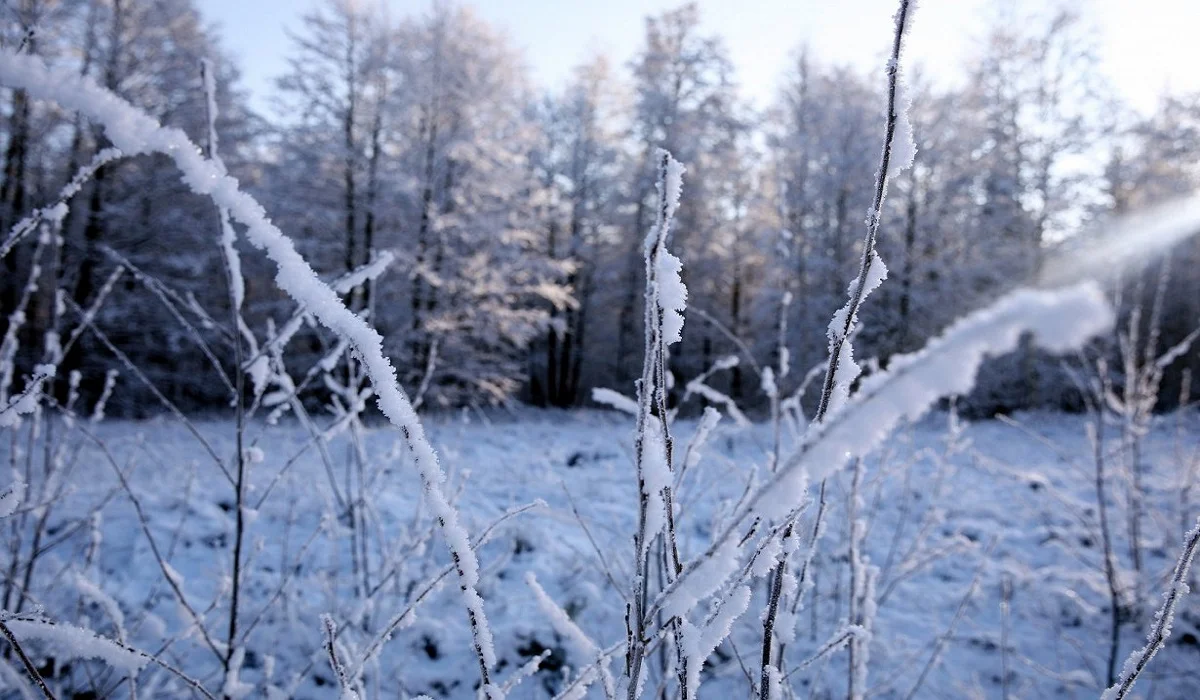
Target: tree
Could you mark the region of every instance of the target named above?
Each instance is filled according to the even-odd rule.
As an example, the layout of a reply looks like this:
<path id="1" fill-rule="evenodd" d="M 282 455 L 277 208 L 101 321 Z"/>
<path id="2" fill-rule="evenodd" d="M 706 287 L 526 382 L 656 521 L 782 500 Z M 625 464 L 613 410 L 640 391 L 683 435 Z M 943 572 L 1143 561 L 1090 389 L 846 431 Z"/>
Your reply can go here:
<path id="1" fill-rule="evenodd" d="M 27 335 L 38 339 L 61 319 L 75 320 L 74 312 L 56 303 L 55 292 L 61 288 L 77 308 L 92 304 L 113 266 L 114 252 L 155 278 L 165 281 L 182 299 L 192 294 L 199 303 L 220 309 L 225 296 L 208 281 L 220 269 L 213 240 L 217 232 L 215 212 L 168 175 L 173 168 L 164 158 L 105 158 L 67 203 L 70 208 L 43 252 L 46 273 L 28 316 Z M 238 74 L 223 56 L 190 0 L 26 1 L 21 4 L 17 26 L 37 28 L 24 49 L 97 80 L 106 88 L 144 108 L 165 123 L 183 129 L 198 140 L 207 131 L 199 61 L 206 58 L 215 61 L 223 117 L 217 127 L 226 135 L 226 161 L 238 172 L 244 162 L 241 156 L 252 122 L 234 86 Z M 46 104 L 25 104 L 13 93 L 14 113 L 4 133 L 6 161 L 0 190 L 7 204 L 0 216 L 4 232 L 34 208 L 53 204 L 60 188 L 88 166 L 109 145 L 98 128 Z M 164 305 L 131 303 L 121 288 L 102 307 L 98 321 L 116 337 L 139 337 L 127 350 L 152 380 L 177 398 L 184 399 L 184 372 L 205 370 L 201 355 L 182 350 L 186 333 Z M 64 369 L 84 369 L 85 389 L 99 390 L 105 368 L 115 360 L 85 336 L 66 359 Z M 28 262 L 39 245 L 29 236 L 7 260 Z M 204 403 L 213 396 L 197 385 L 184 403 Z M 12 299 L 5 293 L 1 313 L 7 321 Z M 125 407 L 139 404 L 134 389 Z M 5 276 L 5 289 L 18 280 Z M 126 285 L 138 285 L 134 277 L 126 277 Z"/>
<path id="2" fill-rule="evenodd" d="M 545 251 L 548 258 L 571 265 L 564 282 L 574 296 L 575 304 L 563 305 L 548 304 L 550 319 L 548 332 L 531 359 L 530 396 L 535 402 L 563 407 L 576 405 L 582 397 L 580 391 L 585 366 L 592 370 L 602 356 L 600 339 L 589 336 L 589 319 L 597 309 L 592 302 L 601 247 L 612 244 L 614 230 L 610 223 L 618 219 L 623 193 L 621 180 L 626 161 L 617 127 L 623 116 L 618 112 L 622 104 L 609 63 L 601 56 L 575 69 L 573 81 L 561 96 L 545 98 L 538 112 L 541 124 L 539 143 L 532 157 L 543 194 L 537 216 L 545 232 Z"/>
<path id="3" fill-rule="evenodd" d="M 634 106 L 630 137 L 636 156 L 630 190 L 634 204 L 624 243 L 624 274 L 620 283 L 623 293 L 615 304 L 619 310 L 617 319 L 616 384 L 632 380 L 631 361 L 638 357 L 638 289 L 642 289 L 642 243 L 654 219 L 655 149 L 664 147 L 688 168 L 689 198 L 680 209 L 676 241 L 686 271 L 698 260 L 692 254 L 703 247 L 706 235 L 729 219 L 729 212 L 722 212 L 715 218 L 706 216 L 708 174 L 705 159 L 725 147 L 721 143 L 730 136 L 729 124 L 735 121 L 735 91 L 731 63 L 719 38 L 700 34 L 700 14 L 694 2 L 646 19 L 644 46 L 630 64 L 633 75 Z M 691 352 L 686 346 L 679 353 Z"/>
<path id="4" fill-rule="evenodd" d="M 777 209 L 785 231 L 778 275 L 784 290 L 791 292 L 797 301 L 791 307 L 789 343 L 802 370 L 817 364 L 828 353 L 824 329 L 832 312 L 845 303 L 845 291 L 856 270 L 862 212 L 870 207 L 870 186 L 878 162 L 877 123 L 881 107 L 877 96 L 856 73 L 844 68 L 828 68 L 814 63 L 801 51 L 781 90 L 778 102 L 771 111 L 768 134 L 772 148 L 771 173 L 778 195 Z"/>
<path id="5" fill-rule="evenodd" d="M 328 272 L 349 272 L 371 261 L 379 219 L 380 164 L 390 93 L 396 77 L 388 61 L 394 30 L 378 6 L 343 0 L 329 0 L 303 18 L 303 30 L 292 37 L 294 47 L 288 70 L 278 81 L 280 110 L 285 119 L 282 130 L 279 177 L 287 179 L 281 203 L 305 236 L 309 254 Z M 356 312 L 368 306 L 368 290 L 360 286 L 347 293 L 347 301 Z"/>

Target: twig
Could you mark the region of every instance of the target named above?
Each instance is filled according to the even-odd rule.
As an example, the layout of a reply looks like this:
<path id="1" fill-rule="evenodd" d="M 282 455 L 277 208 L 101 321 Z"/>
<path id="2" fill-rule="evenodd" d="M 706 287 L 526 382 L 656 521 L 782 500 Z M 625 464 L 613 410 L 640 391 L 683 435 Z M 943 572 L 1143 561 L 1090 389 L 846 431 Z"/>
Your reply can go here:
<path id="1" fill-rule="evenodd" d="M 659 203 L 656 222 L 646 242 L 645 340 L 642 377 L 638 389 L 638 410 L 635 444 L 635 458 L 639 496 L 637 529 L 635 533 L 635 569 L 632 600 L 627 610 L 626 674 L 628 682 L 628 700 L 636 700 L 640 691 L 642 667 L 647 650 L 647 628 L 654 616 L 647 613 L 651 551 L 651 542 L 661 534 L 665 536 L 670 562 L 669 579 L 674 580 L 682 570 L 675 538 L 670 480 L 664 485 L 649 486 L 647 479 L 650 460 L 663 460 L 663 465 L 649 468 L 671 470 L 673 448 L 666 403 L 666 349 L 668 342 L 664 335 L 664 322 L 659 273 L 660 263 L 667 254 L 666 243 L 673 221 L 674 193 L 669 192 L 671 168 L 678 166 L 667 151 L 659 150 L 657 185 Z M 688 700 L 685 678 L 686 657 L 682 652 L 681 632 L 677 622 L 672 621 L 680 663 L 678 669 L 683 700 Z M 650 532 L 650 508 L 663 508 L 667 524 L 659 532 Z M 663 454 L 649 455 L 648 449 L 663 450 Z M 657 434 L 654 440 L 649 439 L 652 432 Z"/>
<path id="2" fill-rule="evenodd" d="M 428 356 L 425 369 L 421 380 L 413 398 L 413 409 L 418 410 L 424 405 L 425 399 L 437 366 L 438 351 L 440 338 L 435 336 L 430 343 Z"/>
<path id="3" fill-rule="evenodd" d="M 830 407 L 838 377 L 838 369 L 856 321 L 859 308 L 866 292 L 868 275 L 876 257 L 875 246 L 880 223 L 897 120 L 896 101 L 901 49 L 909 12 L 910 0 L 901 0 L 896 17 L 891 56 L 887 66 L 888 89 L 885 132 L 879 168 L 876 178 L 873 200 L 868 219 L 859 271 L 849 300 L 843 310 L 845 317 L 840 331 L 830 326 L 830 351 L 820 400 L 814 422 L 818 424 L 823 422 Z M 760 695 L 761 700 L 770 700 L 770 685 L 767 681 L 772 662 L 774 617 L 777 612 L 782 585 L 772 585 L 769 595 L 768 614 L 764 621 L 764 631 L 762 649 Z M 787 558 L 781 555 L 773 580 L 782 582 L 782 570 L 787 564 Z M 819 521 L 814 528 L 819 531 Z"/>
<path id="4" fill-rule="evenodd" d="M 1138 678 L 1155 655 L 1164 645 L 1171 632 L 1171 627 L 1179 599 L 1188 591 L 1187 581 L 1190 568 L 1200 545 L 1200 518 L 1195 526 L 1186 536 L 1183 549 L 1175 565 L 1162 607 L 1157 612 L 1147 640 L 1147 645 L 1133 652 L 1127 659 L 1119 682 L 1107 689 L 1100 700 L 1123 700 L 1132 689 Z"/>
<path id="5" fill-rule="evenodd" d="M 347 674 L 345 666 L 339 658 L 336 649 L 336 639 L 337 631 L 333 619 L 330 615 L 326 614 L 321 616 L 322 623 L 325 635 L 325 647 L 331 667 L 337 679 L 340 691 L 340 700 L 350 700 L 358 698 L 358 694 L 352 690 L 350 679 Z"/>
<path id="6" fill-rule="evenodd" d="M 80 432 L 87 437 L 98 447 L 115 474 L 134 507 L 136 518 L 162 574 L 180 605 L 188 614 L 205 643 L 221 663 L 225 657 L 217 643 L 210 635 L 202 620 L 202 616 L 189 602 L 173 570 L 165 560 L 154 537 L 141 501 L 134 492 L 125 475 L 120 469 L 105 443 L 83 427 L 79 427 Z"/>
<path id="7" fill-rule="evenodd" d="M 560 484 L 567 498 L 568 502 L 577 521 L 583 531 L 599 560 L 606 578 L 627 605 L 629 600 L 622 588 L 618 585 L 602 549 L 597 543 L 586 523 L 582 517 L 572 496 L 564 480 Z"/>
<path id="8" fill-rule="evenodd" d="M 12 227 L 0 246 L 0 260 L 6 257 L 21 239 L 36 229 L 39 224 L 45 221 L 54 219 L 65 213 L 65 205 L 102 166 L 119 158 L 123 155 L 117 148 L 107 148 L 96 153 L 91 162 L 82 166 L 68 183 L 60 191 L 55 203 L 35 210 Z"/>
<path id="9" fill-rule="evenodd" d="M 987 549 L 966 592 L 960 600 L 953 617 L 947 629 L 936 640 L 934 650 L 925 664 L 913 686 L 905 696 L 905 700 L 913 700 L 923 684 L 928 674 L 940 659 L 946 645 L 953 635 L 966 610 L 967 605 L 974 594 L 977 588 L 987 561 L 996 543 L 994 538 Z"/>
<path id="10" fill-rule="evenodd" d="M 234 480 L 220 457 L 191 421 L 183 414 L 181 410 L 160 391 L 126 354 L 117 347 L 86 315 L 74 301 L 68 298 L 65 303 L 81 316 L 82 325 L 87 327 L 101 342 L 143 385 L 147 387 L 160 403 L 182 423 L 205 450 L 229 482 L 233 484 Z"/>
<path id="11" fill-rule="evenodd" d="M 226 674 L 230 673 L 237 650 L 238 618 L 241 599 L 243 552 L 247 526 L 245 502 L 248 466 L 244 441 L 246 426 L 244 340 L 254 341 L 241 314 L 245 286 L 228 207 L 217 204 L 220 233 L 219 239 L 230 310 L 235 366 L 233 394 L 235 407 L 235 441 L 234 500 L 235 522 L 233 536 L 231 586 L 225 654 L 223 664 Z M 216 87 L 213 65 L 206 59 L 200 59 L 200 70 L 205 99 L 205 110 L 207 126 L 206 153 L 208 159 L 224 170 L 218 151 Z"/>
<path id="12" fill-rule="evenodd" d="M 48 687 L 35 666 L 29 658 L 11 630 L 3 620 L 0 620 L 0 632 L 6 639 L 21 661 L 27 673 L 30 677 L 36 687 L 40 690 L 47 700 L 57 700 Z"/>

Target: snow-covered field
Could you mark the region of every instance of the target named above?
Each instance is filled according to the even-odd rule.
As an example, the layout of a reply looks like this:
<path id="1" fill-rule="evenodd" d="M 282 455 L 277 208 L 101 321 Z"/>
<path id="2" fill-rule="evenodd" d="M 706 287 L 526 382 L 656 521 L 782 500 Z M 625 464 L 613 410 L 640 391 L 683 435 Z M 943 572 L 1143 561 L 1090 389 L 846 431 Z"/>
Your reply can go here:
<path id="1" fill-rule="evenodd" d="M 869 653 L 868 697 L 989 698 L 1096 697 L 1104 684 L 1110 618 L 1098 531 L 1092 454 L 1084 417 L 1046 414 L 968 424 L 941 412 L 903 429 L 866 463 L 863 485 L 866 554 L 879 571 L 875 596 L 880 606 Z M 443 573 L 450 558 L 420 500 L 421 487 L 391 427 L 365 429 L 358 442 L 366 463 L 362 504 L 369 511 L 365 575 L 350 553 L 364 547 L 338 518 L 325 460 L 297 424 L 253 425 L 251 519 L 241 626 L 249 631 L 239 678 L 248 697 L 334 698 L 339 692 L 325 649 L 321 615 L 328 612 L 339 629 L 339 655 L 350 668 L 389 621 L 419 601 L 366 671 L 368 697 L 472 697 L 479 677 L 467 618 L 452 575 L 426 596 L 426 583 Z M 451 477 L 457 505 L 474 538 L 511 509 L 540 500 L 545 503 L 500 522 L 480 551 L 482 594 L 495 636 L 499 683 L 543 651 L 542 669 L 512 691 L 512 697 L 546 697 L 562 690 L 595 660 L 586 643 L 559 635 L 530 584 L 530 576 L 601 648 L 623 643 L 637 505 L 630 418 L 613 412 L 521 412 L 514 414 L 465 413 L 435 417 L 426 425 Z M 161 656 L 209 686 L 220 686 L 219 665 L 170 589 L 112 466 L 123 468 L 157 545 L 197 615 L 223 640 L 227 615 L 232 518 L 228 484 L 184 425 L 165 418 L 142 422 L 108 421 L 72 438 L 74 476 L 46 531 L 54 545 L 38 565 L 32 590 L 48 618 L 77 622 Z M 795 631 L 784 651 L 795 697 L 842 697 L 848 665 L 844 648 L 804 668 L 800 665 L 845 624 L 848 582 L 846 516 L 850 471 L 842 471 L 828 482 L 829 524 L 814 561 L 816 587 L 800 610 L 781 613 L 779 625 Z M 1181 540 L 1187 499 L 1182 487 L 1200 449 L 1200 416 L 1188 413 L 1160 417 L 1144 448 L 1150 511 L 1142 536 L 1149 543 L 1142 582 L 1145 605 L 1154 607 Z M 676 496 L 684 560 L 708 543 L 712 529 L 766 462 L 772 440 L 769 425 L 738 427 L 724 420 Z M 746 697 L 757 674 L 765 583 L 758 578 L 748 612 L 705 665 L 701 698 Z M 1170 644 L 1137 686 L 1140 697 L 1181 698 L 1200 696 L 1200 609 L 1194 599 L 1183 603 Z M 188 693 L 174 676 L 152 666 L 142 673 L 141 697 L 184 697 Z M 343 433 L 324 450 L 334 479 L 359 478 L 346 467 L 353 437 Z M 107 690 L 121 677 L 92 662 L 71 669 L 76 685 Z M 219 454 L 233 453 L 233 424 L 211 420 L 196 427 Z M 1121 658 L 1141 643 L 1152 610 L 1139 610 L 1137 622 L 1122 626 Z M 1116 556 L 1128 562 L 1120 484 L 1114 484 Z M 696 424 L 681 420 L 677 443 L 685 446 Z M 76 532 L 66 526 L 99 505 L 98 513 Z M 81 577 L 112 598 L 86 593 Z M 611 667 L 619 673 L 623 662 L 618 650 Z M 652 667 L 649 688 L 661 677 Z"/>

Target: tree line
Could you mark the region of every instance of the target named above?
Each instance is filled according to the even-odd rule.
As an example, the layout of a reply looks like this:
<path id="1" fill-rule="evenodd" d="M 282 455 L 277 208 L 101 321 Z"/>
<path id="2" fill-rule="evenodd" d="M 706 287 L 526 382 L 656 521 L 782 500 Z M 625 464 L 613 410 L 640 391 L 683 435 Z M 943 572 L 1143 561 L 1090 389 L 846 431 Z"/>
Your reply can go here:
<path id="1" fill-rule="evenodd" d="M 877 161 L 883 72 L 865 75 L 797 48 L 770 103 L 757 108 L 739 92 L 735 68 L 719 36 L 706 33 L 694 3 L 646 18 L 640 48 L 626 65 L 599 55 L 574 68 L 566 86 L 551 92 L 531 83 L 519 51 L 468 7 L 449 3 L 396 19 L 377 4 L 327 0 L 304 18 L 291 35 L 287 69 L 273 85 L 271 115 L 255 113 L 232 61 L 191 0 L 18 0 L 3 6 L 2 46 L 68 66 L 205 144 L 207 120 L 200 61 L 214 64 L 220 152 L 227 168 L 255 194 L 319 272 L 331 280 L 392 257 L 384 275 L 349 288 L 344 301 L 379 330 L 404 386 L 431 406 L 485 405 L 516 400 L 557 407 L 587 405 L 591 387 L 629 389 L 641 370 L 643 247 L 656 215 L 655 152 L 664 147 L 685 164 L 688 195 L 676 215 L 675 241 L 689 295 L 689 327 L 668 360 L 678 385 L 719 365 L 727 369 L 705 381 L 740 403 L 765 405 L 760 367 L 777 366 L 786 347 L 795 387 L 827 354 L 826 326 L 856 271 Z M 1039 279 L 1063 255 L 1111 217 L 1192 192 L 1200 185 L 1200 95 L 1164 97 L 1152 115 L 1136 114 L 1105 85 L 1088 21 L 1068 8 L 1039 8 L 1027 16 L 999 15 L 974 42 L 959 83 L 943 86 L 916 74 L 902 87 L 918 149 L 914 167 L 892 181 L 877 245 L 892 280 L 870 299 L 856 345 L 869 370 L 919 346 L 954 320 L 1008 289 Z M 218 213 L 179 182 L 165 156 L 109 157 L 103 132 L 71 113 L 7 89 L 0 96 L 0 231 L 6 237 L 33 209 L 53 203 L 80 169 L 99 164 L 94 175 L 69 197 L 59 235 L 24 236 L 5 258 L 0 294 L 0 335 L 22 308 L 22 363 L 32 368 L 54 315 L 99 304 L 95 322 L 150 382 L 180 407 L 222 409 L 226 401 L 202 347 L 232 343 L 220 250 Z M 1026 348 L 993 364 L 966 405 L 986 413 L 1034 406 L 1079 407 L 1082 399 L 1059 361 Z M 1194 329 L 1200 300 L 1200 248 L 1190 243 L 1177 254 L 1109 284 L 1128 313 L 1166 284 L 1160 340 L 1165 348 Z M 293 311 L 272 283 L 268 266 L 247 250 L 246 318 L 262 326 L 284 323 Z M 64 363 L 94 392 L 116 360 L 96 339 L 83 336 Z M 336 341 L 310 324 L 289 360 L 304 368 L 335 350 Z M 23 270 L 35 263 L 49 270 L 24 306 Z M 136 414 L 150 405 L 132 385 L 114 408 Z M 1183 371 L 1200 363 L 1192 351 L 1162 386 L 1177 395 Z M 117 264 L 130 271 L 105 289 Z"/>

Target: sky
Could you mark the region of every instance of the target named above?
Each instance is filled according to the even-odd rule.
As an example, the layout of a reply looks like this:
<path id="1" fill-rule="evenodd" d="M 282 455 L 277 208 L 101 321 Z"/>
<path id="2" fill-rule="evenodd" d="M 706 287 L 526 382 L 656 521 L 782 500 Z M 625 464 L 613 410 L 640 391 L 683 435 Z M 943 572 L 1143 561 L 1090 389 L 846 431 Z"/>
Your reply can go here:
<path id="1" fill-rule="evenodd" d="M 771 101 L 779 79 L 797 47 L 805 43 L 814 57 L 829 63 L 853 65 L 865 71 L 879 67 L 888 46 L 896 0 L 698 0 L 706 31 L 723 36 L 745 96 L 762 106 Z M 1195 39 L 1195 27 L 1200 26 L 1200 3 L 1193 0 L 1074 0 L 1095 31 L 1104 71 L 1117 91 L 1138 110 L 1148 114 L 1163 92 L 1200 91 L 1200 48 Z M 639 50 L 644 16 L 681 5 L 683 0 L 476 0 L 466 3 L 501 30 L 523 53 L 535 84 L 552 89 L 564 83 L 572 67 L 601 52 L 623 64 Z M 225 47 L 237 58 L 255 105 L 265 107 L 273 79 L 285 70 L 289 41 L 286 30 L 299 28 L 299 18 L 321 0 L 197 0 L 207 19 L 218 24 Z M 929 79 L 948 85 L 960 79 L 976 40 L 1007 0 L 920 0 L 906 50 L 906 60 L 919 65 Z M 430 0 L 387 0 L 393 16 L 422 12 L 430 6 Z"/>

